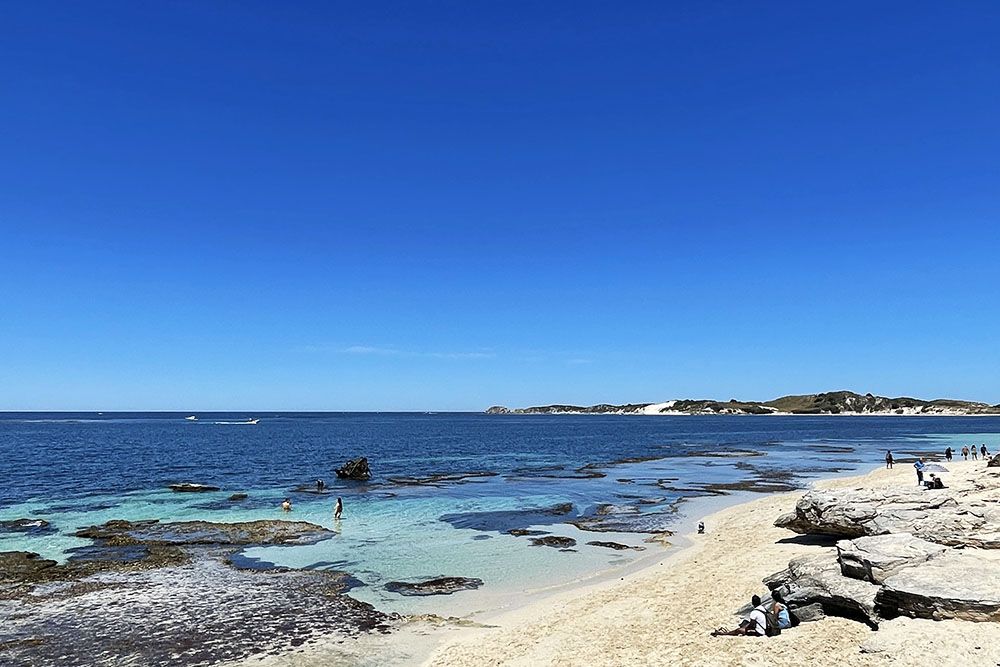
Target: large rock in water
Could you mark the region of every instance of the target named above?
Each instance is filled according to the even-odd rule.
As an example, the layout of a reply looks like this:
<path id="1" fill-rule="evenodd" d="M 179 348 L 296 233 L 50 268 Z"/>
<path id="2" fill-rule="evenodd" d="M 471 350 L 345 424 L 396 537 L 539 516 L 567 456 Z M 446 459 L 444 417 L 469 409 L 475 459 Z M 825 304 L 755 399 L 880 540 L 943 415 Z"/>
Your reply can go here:
<path id="1" fill-rule="evenodd" d="M 900 569 L 886 579 L 876 598 L 876 606 L 883 617 L 902 615 L 936 620 L 953 618 L 974 621 L 1000 621 L 1000 562 L 949 548 L 944 553 L 932 557 L 925 562 Z"/>
<path id="2" fill-rule="evenodd" d="M 371 475 L 367 458 L 363 457 L 350 460 L 341 467 L 335 471 L 339 478 L 363 481 L 370 479 Z"/>
<path id="3" fill-rule="evenodd" d="M 877 628 L 878 616 L 875 611 L 875 598 L 880 588 L 873 584 L 843 576 L 836 554 L 831 552 L 799 557 L 790 561 L 787 569 L 767 577 L 764 582 L 771 591 L 780 590 L 791 610 L 819 603 L 826 614 L 845 617 L 864 622 L 873 628 Z"/>
<path id="4" fill-rule="evenodd" d="M 396 581 L 388 582 L 385 586 L 386 590 L 408 596 L 450 595 L 459 591 L 477 589 L 483 585 L 483 581 L 477 578 L 457 577 L 442 577 L 420 582 L 404 582 Z"/>
<path id="5" fill-rule="evenodd" d="M 220 487 L 205 484 L 195 483 L 179 483 L 167 485 L 173 492 L 183 493 L 199 493 L 212 492 L 221 490 Z"/>
<path id="6" fill-rule="evenodd" d="M 995 549 L 1000 547 L 1000 508 L 977 501 L 961 501 L 946 492 L 915 489 L 856 489 L 852 490 L 817 490 L 809 492 L 798 501 L 794 512 L 779 517 L 774 524 L 802 534 L 823 534 L 849 538 L 905 532 L 939 544 Z"/>
<path id="7" fill-rule="evenodd" d="M 917 565 L 948 550 L 947 547 L 918 538 L 906 533 L 899 533 L 859 538 L 839 541 L 837 545 L 838 557 L 841 571 L 844 576 L 881 585 L 887 578 L 903 568 Z"/>

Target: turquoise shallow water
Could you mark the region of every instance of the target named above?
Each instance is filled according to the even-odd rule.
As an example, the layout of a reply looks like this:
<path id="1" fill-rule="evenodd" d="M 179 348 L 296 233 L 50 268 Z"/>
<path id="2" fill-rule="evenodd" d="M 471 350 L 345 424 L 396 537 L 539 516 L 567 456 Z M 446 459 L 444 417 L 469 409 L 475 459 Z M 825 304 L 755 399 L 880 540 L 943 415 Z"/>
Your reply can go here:
<path id="1" fill-rule="evenodd" d="M 1000 451 L 1000 418 L 495 416 L 475 415 L 261 415 L 257 426 L 214 423 L 242 420 L 251 415 L 200 415 L 197 423 L 163 413 L 135 415 L 0 415 L 0 470 L 5 481 L 0 498 L 0 521 L 34 517 L 52 523 L 49 532 L 0 532 L 0 550 L 27 550 L 63 561 L 90 541 L 72 536 L 78 528 L 115 519 L 240 521 L 265 518 L 307 520 L 336 531 L 334 538 L 309 546 L 248 548 L 240 555 L 254 565 L 349 571 L 362 585 L 350 594 L 387 611 L 448 613 L 487 608 L 514 592 L 538 591 L 621 567 L 662 547 L 643 543 L 648 532 L 675 528 L 684 501 L 745 487 L 762 491 L 800 486 L 817 477 L 876 465 L 889 447 L 902 459 L 909 452 L 938 451 L 976 441 Z M 441 575 L 482 578 L 483 588 L 447 597 L 409 598 L 384 590 L 388 581 L 428 579 Z M 331 471 L 349 457 L 368 455 L 376 476 L 367 484 L 339 482 Z M 506 534 L 511 527 L 533 528 L 578 541 L 571 551 L 531 545 L 528 538 Z M 487 472 L 495 475 L 427 486 L 393 483 L 400 476 L 423 476 L 444 472 Z M 165 485 L 185 481 L 216 484 L 222 491 L 202 494 L 174 494 Z M 615 551 L 585 544 L 596 539 L 646 547 L 646 551 Z M 330 492 L 322 496 L 292 490 L 323 477 Z M 335 523 L 332 514 L 335 497 L 344 498 L 345 518 Z M 563 515 L 536 511 L 569 502 L 573 508 Z M 582 520 L 606 532 L 581 531 L 568 520 Z M 282 498 L 291 497 L 295 509 L 288 515 L 278 509 Z M 229 503 L 230 493 L 249 493 L 247 501 Z"/>

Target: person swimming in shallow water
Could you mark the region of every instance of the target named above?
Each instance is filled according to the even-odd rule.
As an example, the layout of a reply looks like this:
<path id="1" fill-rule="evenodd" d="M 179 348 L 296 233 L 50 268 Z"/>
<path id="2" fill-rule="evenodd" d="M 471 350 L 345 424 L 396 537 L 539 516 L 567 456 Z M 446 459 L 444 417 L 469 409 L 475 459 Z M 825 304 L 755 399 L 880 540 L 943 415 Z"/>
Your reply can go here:
<path id="1" fill-rule="evenodd" d="M 281 509 L 286 512 L 292 511 L 292 505 L 289 498 L 285 498 L 281 505 Z"/>
<path id="2" fill-rule="evenodd" d="M 338 496 L 336 503 L 334 512 L 334 516 L 335 520 L 340 520 L 342 515 L 343 510 L 343 506 L 342 499 Z"/>

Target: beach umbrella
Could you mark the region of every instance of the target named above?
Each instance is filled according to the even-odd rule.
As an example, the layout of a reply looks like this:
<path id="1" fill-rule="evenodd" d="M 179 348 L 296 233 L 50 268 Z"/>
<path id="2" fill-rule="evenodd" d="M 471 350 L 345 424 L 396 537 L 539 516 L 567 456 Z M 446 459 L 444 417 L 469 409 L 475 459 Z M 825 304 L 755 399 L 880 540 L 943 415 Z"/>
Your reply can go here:
<path id="1" fill-rule="evenodd" d="M 924 472 L 950 472 L 945 466 L 935 463 L 931 463 L 924 466 Z"/>

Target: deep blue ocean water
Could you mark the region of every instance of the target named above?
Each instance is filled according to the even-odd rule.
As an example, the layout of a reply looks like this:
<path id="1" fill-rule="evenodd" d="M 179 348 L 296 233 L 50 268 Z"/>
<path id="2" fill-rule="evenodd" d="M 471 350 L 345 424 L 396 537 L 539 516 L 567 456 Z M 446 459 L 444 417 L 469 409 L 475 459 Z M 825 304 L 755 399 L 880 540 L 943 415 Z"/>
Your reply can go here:
<path id="1" fill-rule="evenodd" d="M 114 519 L 201 519 L 229 521 L 263 518 L 301 518 L 335 529 L 339 537 L 308 547 L 249 548 L 243 555 L 249 562 L 347 570 L 367 585 L 356 594 L 380 608 L 442 610 L 455 599 L 480 597 L 510 589 L 529 590 L 581 578 L 637 557 L 585 545 L 585 540 L 612 539 L 641 545 L 645 533 L 674 528 L 688 498 L 726 493 L 728 489 L 775 490 L 806 485 L 811 478 L 877 466 L 889 448 L 901 459 L 915 452 L 939 452 L 948 447 L 979 441 L 1000 450 L 1000 418 L 705 416 L 653 416 L 322 413 L 197 413 L 198 421 L 185 420 L 185 413 L 0 414 L 0 519 L 45 518 L 54 528 L 45 534 L 0 532 L 0 550 L 28 549 L 62 561 L 88 542 L 72 535 L 78 528 Z M 477 576 L 487 583 L 480 591 L 427 601 L 400 598 L 382 588 L 388 580 L 442 575 Z M 531 546 L 526 539 L 505 534 L 510 528 L 531 526 L 579 540 L 574 553 Z M 334 469 L 357 455 L 369 458 L 374 475 L 369 484 L 336 480 Z M 496 474 L 428 485 L 398 483 L 398 478 L 461 472 Z M 218 493 L 178 494 L 165 487 L 181 481 L 221 486 Z M 330 493 L 319 495 L 294 491 L 320 478 Z M 344 498 L 345 521 L 334 523 L 331 509 L 336 495 Z M 560 503 L 572 503 L 572 511 L 557 515 L 538 511 Z M 608 533 L 582 531 L 565 521 L 580 520 Z M 278 509 L 282 498 L 290 497 L 295 508 L 290 517 Z M 246 501 L 228 502 L 233 492 L 249 493 Z M 251 417 L 261 419 L 257 425 L 233 424 Z"/>

